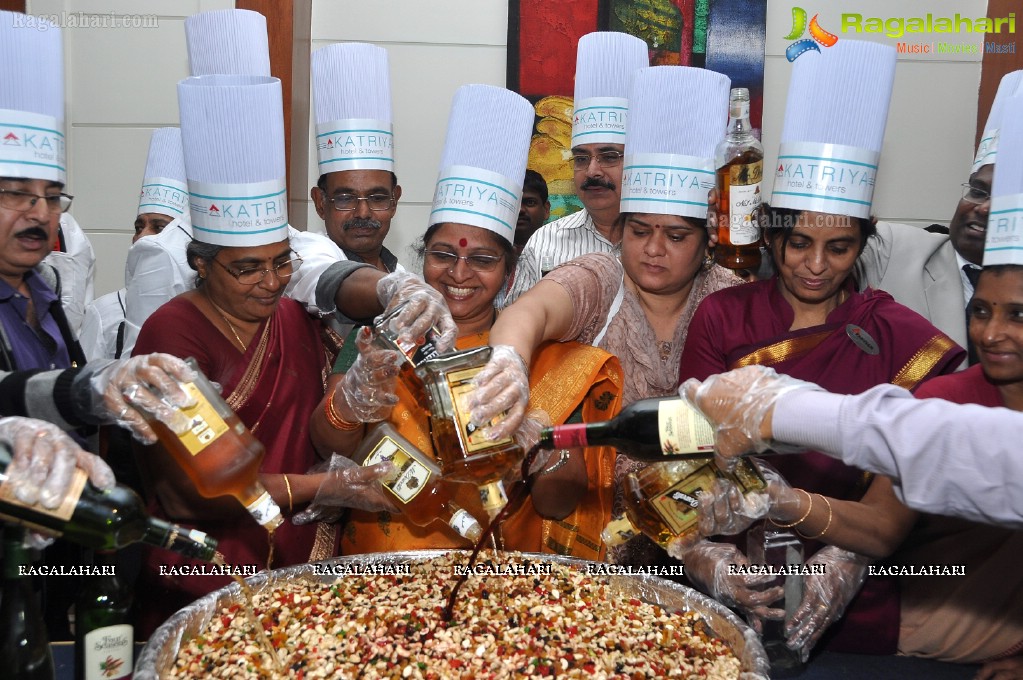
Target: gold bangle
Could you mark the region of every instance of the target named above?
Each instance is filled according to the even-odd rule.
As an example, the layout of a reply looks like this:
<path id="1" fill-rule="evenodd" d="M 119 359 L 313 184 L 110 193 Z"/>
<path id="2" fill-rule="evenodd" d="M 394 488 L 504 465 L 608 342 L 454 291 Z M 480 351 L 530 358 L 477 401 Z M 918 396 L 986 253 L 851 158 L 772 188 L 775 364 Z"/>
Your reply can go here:
<path id="1" fill-rule="evenodd" d="M 822 498 L 828 507 L 828 517 L 824 528 L 821 532 L 814 536 L 807 536 L 801 533 L 797 529 L 797 533 L 804 538 L 810 540 L 815 540 L 823 537 L 829 529 L 832 522 L 833 516 L 832 507 L 828 498 L 820 494 L 815 494 Z"/>
<path id="2" fill-rule="evenodd" d="M 353 423 L 346 420 L 335 410 L 333 403 L 338 388 L 340 383 L 334 387 L 328 398 L 324 409 L 326 418 L 329 424 L 335 429 L 341 431 L 353 431 L 361 427 L 363 423 Z"/>
<path id="3" fill-rule="evenodd" d="M 809 501 L 809 505 L 804 515 L 800 519 L 788 524 L 781 524 L 772 519 L 769 521 L 777 527 L 786 529 L 795 527 L 805 521 L 809 516 L 813 508 L 813 496 L 804 490 L 802 489 L 795 489 L 804 493 L 807 497 Z"/>
<path id="4" fill-rule="evenodd" d="M 289 501 L 288 510 L 289 514 L 293 514 L 293 499 L 292 490 L 289 479 L 287 474 L 283 474 L 283 478 L 285 483 L 288 497 Z"/>

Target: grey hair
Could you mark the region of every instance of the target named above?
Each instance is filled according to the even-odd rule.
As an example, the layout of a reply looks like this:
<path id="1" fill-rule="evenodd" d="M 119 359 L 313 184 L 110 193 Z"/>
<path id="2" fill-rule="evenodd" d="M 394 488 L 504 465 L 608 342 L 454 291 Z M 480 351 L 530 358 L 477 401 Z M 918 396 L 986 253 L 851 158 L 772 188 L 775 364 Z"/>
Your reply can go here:
<path id="1" fill-rule="evenodd" d="M 202 260 L 205 262 L 211 262 L 226 246 L 211 244 L 192 239 L 186 249 L 186 254 L 187 262 L 190 268 L 198 272 L 196 260 Z M 195 287 L 200 289 L 205 283 L 205 279 L 196 274 Z"/>

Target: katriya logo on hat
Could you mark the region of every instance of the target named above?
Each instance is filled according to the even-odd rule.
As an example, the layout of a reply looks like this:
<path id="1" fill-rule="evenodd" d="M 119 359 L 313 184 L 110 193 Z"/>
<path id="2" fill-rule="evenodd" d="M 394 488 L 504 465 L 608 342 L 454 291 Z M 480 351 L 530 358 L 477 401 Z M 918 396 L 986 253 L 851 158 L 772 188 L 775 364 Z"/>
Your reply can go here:
<path id="1" fill-rule="evenodd" d="M 264 245 L 288 239 L 288 228 L 282 97 L 280 81 L 274 77 L 211 75 L 185 79 L 178 84 L 181 132 L 194 238 L 203 242 L 230 247 Z"/>
<path id="2" fill-rule="evenodd" d="M 715 185 L 715 146 L 726 134 L 730 81 L 726 76 L 706 69 L 676 66 L 657 66 L 639 69 L 635 74 L 629 99 L 630 117 L 625 146 L 626 150 L 621 191 L 621 212 L 666 214 L 705 219 L 707 215 L 707 194 Z"/>
<path id="3" fill-rule="evenodd" d="M 161 128 L 153 131 L 140 197 L 138 214 L 149 213 L 158 213 L 174 218 L 189 219 L 188 190 L 183 155 L 180 128 Z"/>
<path id="4" fill-rule="evenodd" d="M 514 243 L 514 234 L 520 203 L 534 116 L 533 106 L 521 96 L 506 89 L 485 85 L 466 85 L 458 89 L 454 96 L 429 225 L 450 222 L 472 225 L 492 231 L 510 243 Z"/>
<path id="5" fill-rule="evenodd" d="M 625 144 L 629 106 L 628 98 L 633 76 L 638 68 L 649 67 L 649 53 L 645 41 L 627 34 L 614 32 L 596 32 L 581 36 L 577 49 L 577 64 L 575 78 L 572 145 L 595 143 Z"/>
<path id="6" fill-rule="evenodd" d="M 0 11 L 0 177 L 36 179 L 66 183 L 66 144 L 63 132 L 64 114 L 64 89 L 62 40 L 60 28 L 45 19 L 37 19 L 34 30 L 26 29 L 16 13 Z"/>
<path id="7" fill-rule="evenodd" d="M 312 75 L 316 121 L 316 141 L 320 174 L 346 170 L 377 170 L 394 171 L 392 120 L 388 59 L 386 49 L 363 43 L 340 43 L 317 50 L 312 56 Z"/>
<path id="8" fill-rule="evenodd" d="M 227 9 L 203 12 L 187 17 L 184 23 L 191 76 L 199 76 L 216 74 L 237 75 L 249 75 L 271 77 L 266 18 L 257 12 L 249 10 Z"/>
<path id="9" fill-rule="evenodd" d="M 990 208 L 985 238 L 983 266 L 1008 264 L 1023 265 L 1023 93 L 1017 93 L 1003 101 L 1003 112 L 998 135 L 1000 139 L 998 159 L 994 166 Z"/>
<path id="10" fill-rule="evenodd" d="M 863 218 L 869 217 L 895 72 L 896 52 L 893 47 L 865 41 L 842 40 L 826 51 L 808 53 L 796 61 L 793 66 L 771 203 L 773 207 L 837 214 Z"/>
<path id="11" fill-rule="evenodd" d="M 971 170 L 971 174 L 976 172 L 985 165 L 995 163 L 998 151 L 999 141 L 999 130 L 1003 120 L 1005 107 L 1008 100 L 1018 92 L 1020 83 L 1023 78 L 1023 69 L 1008 73 L 1002 77 L 990 110 Z"/>

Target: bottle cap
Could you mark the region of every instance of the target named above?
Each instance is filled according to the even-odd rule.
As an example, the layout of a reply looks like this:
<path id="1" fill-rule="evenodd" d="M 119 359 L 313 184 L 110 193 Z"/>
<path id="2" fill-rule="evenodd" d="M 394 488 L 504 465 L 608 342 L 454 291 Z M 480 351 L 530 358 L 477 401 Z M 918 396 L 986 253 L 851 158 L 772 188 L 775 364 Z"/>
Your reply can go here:
<path id="1" fill-rule="evenodd" d="M 616 517 L 609 522 L 601 534 L 602 541 L 609 547 L 614 547 L 623 544 L 638 535 L 639 531 L 627 516 L 622 515 Z"/>
<path id="2" fill-rule="evenodd" d="M 246 506 L 247 511 L 252 515 L 254 519 L 266 529 L 271 532 L 283 523 L 283 517 L 280 508 L 272 498 L 268 492 L 264 491 L 255 501 Z"/>

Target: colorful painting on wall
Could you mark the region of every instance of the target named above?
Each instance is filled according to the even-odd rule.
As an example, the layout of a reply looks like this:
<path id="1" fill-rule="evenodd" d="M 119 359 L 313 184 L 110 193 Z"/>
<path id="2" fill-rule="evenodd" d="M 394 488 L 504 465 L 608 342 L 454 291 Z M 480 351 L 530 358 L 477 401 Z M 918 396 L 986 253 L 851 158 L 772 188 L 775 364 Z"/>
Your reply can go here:
<path id="1" fill-rule="evenodd" d="M 573 82 L 577 41 L 582 35 L 599 29 L 629 33 L 645 40 L 650 49 L 651 65 L 681 65 L 709 68 L 729 76 L 733 87 L 748 87 L 751 95 L 751 121 L 758 133 L 762 114 L 766 18 L 766 0 L 558 0 L 509 0 L 509 20 L 507 86 L 533 102 L 537 113 L 528 166 L 544 175 L 551 194 L 551 221 L 581 208 L 574 194 L 570 156 Z"/>

